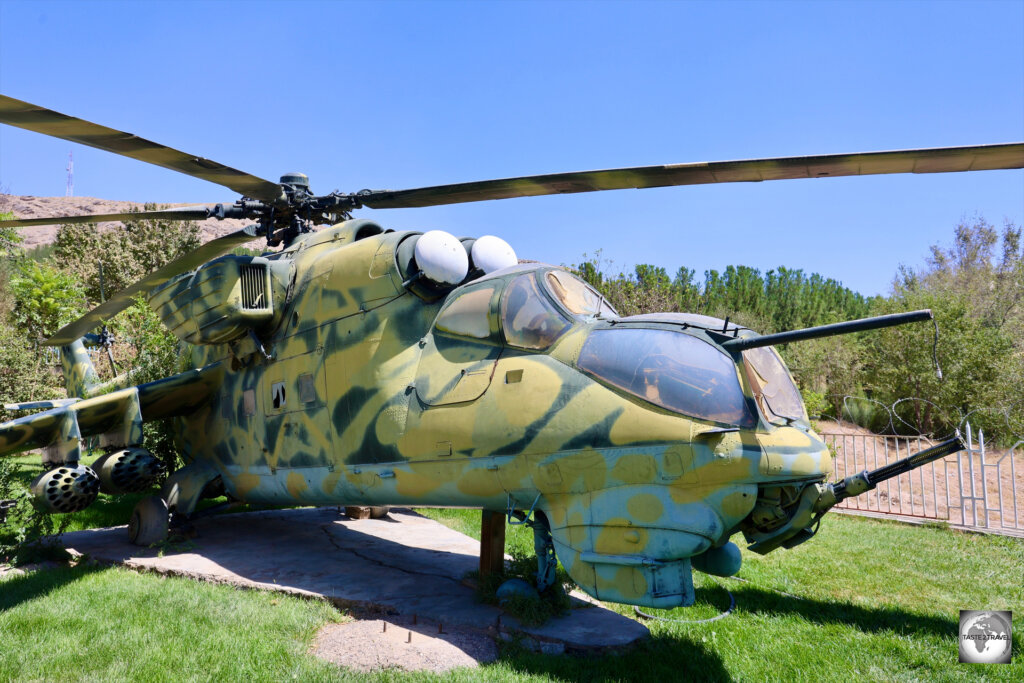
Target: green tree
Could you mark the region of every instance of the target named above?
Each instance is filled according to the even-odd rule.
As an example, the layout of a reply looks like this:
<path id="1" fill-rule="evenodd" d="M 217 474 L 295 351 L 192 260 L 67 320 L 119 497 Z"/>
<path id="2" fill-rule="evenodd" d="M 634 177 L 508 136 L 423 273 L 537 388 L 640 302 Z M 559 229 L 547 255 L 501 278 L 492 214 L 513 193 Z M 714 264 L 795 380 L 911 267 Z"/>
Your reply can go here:
<path id="1" fill-rule="evenodd" d="M 972 314 L 965 297 L 927 291 L 903 292 L 877 307 L 877 314 L 882 314 L 930 307 L 939 326 L 940 334 L 936 347 L 933 326 L 921 324 L 900 326 L 879 331 L 868 337 L 864 357 L 864 386 L 873 398 L 887 405 L 906 398 L 924 400 L 906 402 L 897 407 L 897 413 L 904 422 L 923 432 L 948 431 L 958 426 L 964 416 L 983 406 L 1008 406 L 1017 390 L 1004 384 L 1014 342 L 1008 336 L 988 327 Z M 988 410 L 972 417 L 973 426 L 992 430 L 997 424 Z M 933 346 L 943 373 L 940 379 L 934 365 Z"/>
<path id="2" fill-rule="evenodd" d="M 103 294 L 108 297 L 200 245 L 199 229 L 196 223 L 177 221 L 138 221 L 126 220 L 123 228 L 101 232 L 96 224 L 63 225 L 58 232 L 54 244 L 53 258 L 61 268 L 75 275 L 84 285 L 86 295 L 90 302 L 97 303 L 101 300 L 100 263 L 103 271 Z M 154 210 L 162 207 L 147 203 L 144 210 Z"/>
<path id="3" fill-rule="evenodd" d="M 22 241 L 21 235 L 13 228 L 0 228 L 0 258 L 10 258 L 20 249 L 20 245 Z M 0 220 L 7 220 L 13 218 L 13 214 L 7 213 L 0 213 Z"/>
<path id="4" fill-rule="evenodd" d="M 11 284 L 15 300 L 10 317 L 19 329 L 36 343 L 80 314 L 84 308 L 79 302 L 97 305 L 101 299 L 99 263 L 103 264 L 103 293 L 109 297 L 147 274 L 199 246 L 199 234 L 196 224 L 170 221 L 126 221 L 124 230 L 99 231 L 95 224 L 65 225 L 59 230 L 50 259 L 26 259 L 21 269 L 25 273 Z M 127 373 L 115 385 L 141 384 L 175 374 L 182 370 L 177 339 L 165 329 L 156 314 L 141 299 L 108 323 L 116 341 L 113 351 L 119 370 Z M 144 444 L 173 469 L 177 457 L 173 442 L 173 432 L 169 420 L 144 426 Z M 96 367 L 103 379 L 112 379 L 107 362 L 99 362 Z M 145 209 L 160 208 L 148 204 Z"/>
<path id="5" fill-rule="evenodd" d="M 59 377 L 45 361 L 45 355 L 27 343 L 24 333 L 18 330 L 5 321 L 0 321 L 0 422 L 17 417 L 1 408 L 3 404 L 47 399 L 60 394 L 62 390 Z"/>
<path id="6" fill-rule="evenodd" d="M 0 228 L 0 258 L 7 258 L 20 251 L 20 246 L 22 238 L 15 228 Z M 11 203 L 11 198 L 4 188 L 0 188 L 0 220 L 9 220 L 15 218 L 14 214 L 10 211 Z"/>
<path id="7" fill-rule="evenodd" d="M 33 343 L 40 342 L 77 317 L 81 312 L 85 296 L 79 283 L 72 275 L 45 262 L 26 260 L 19 263 L 10 285 L 13 307 L 10 313 L 11 322 L 26 334 L 29 341 Z"/>
<path id="8" fill-rule="evenodd" d="M 902 420 L 929 430 L 951 430 L 967 414 L 975 428 L 985 428 L 992 437 L 1007 438 L 1024 433 L 1024 403 L 1019 392 L 1024 373 L 1024 266 L 1020 228 L 1008 223 L 1000 233 L 982 218 L 956 226 L 952 247 L 933 246 L 925 269 L 900 268 L 890 299 L 875 304 L 877 314 L 931 307 L 940 331 L 937 352 L 944 377 L 940 381 L 933 368 L 934 327 L 920 324 L 893 328 L 872 334 L 865 349 L 863 383 L 875 398 L 887 403 L 909 397 L 926 400 L 904 402 L 900 407 Z"/>

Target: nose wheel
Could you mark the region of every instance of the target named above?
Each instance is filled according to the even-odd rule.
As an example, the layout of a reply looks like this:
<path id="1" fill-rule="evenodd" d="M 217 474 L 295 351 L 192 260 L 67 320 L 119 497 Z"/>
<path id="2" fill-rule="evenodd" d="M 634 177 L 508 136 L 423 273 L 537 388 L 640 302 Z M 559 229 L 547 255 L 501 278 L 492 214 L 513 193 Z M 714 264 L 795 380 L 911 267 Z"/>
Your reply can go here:
<path id="1" fill-rule="evenodd" d="M 545 514 L 540 511 L 533 512 L 537 501 L 528 513 L 514 510 L 510 506 L 506 513 L 510 524 L 525 524 L 533 530 L 535 552 L 537 557 L 537 571 L 535 575 L 535 594 L 541 594 L 556 583 L 557 559 L 549 523 Z M 530 587 L 526 593 L 534 591 L 534 587 L 519 579 L 513 579 L 505 582 L 499 589 L 499 596 L 503 590 L 511 594 L 525 595 L 523 586 Z M 496 557 L 501 558 L 496 565 L 486 566 L 483 551 L 481 558 L 481 575 L 500 569 L 503 565 L 504 525 L 501 525 L 500 544 L 496 552 Z M 484 540 L 487 536 L 489 513 L 485 510 L 482 531 L 482 552 L 485 548 Z M 487 555 L 495 556 L 495 551 L 491 548 Z M 512 521 L 513 516 L 520 521 Z"/>
<path id="2" fill-rule="evenodd" d="M 538 570 L 536 576 L 536 589 L 541 594 L 555 583 L 557 562 L 553 541 L 547 520 L 543 515 L 537 515 L 532 526 L 534 537 L 534 544 L 538 562 Z"/>
<path id="3" fill-rule="evenodd" d="M 165 541 L 168 535 L 169 517 L 167 504 L 160 496 L 151 496 L 141 500 L 134 509 L 129 522 L 129 539 L 133 544 L 141 546 L 148 546 Z"/>

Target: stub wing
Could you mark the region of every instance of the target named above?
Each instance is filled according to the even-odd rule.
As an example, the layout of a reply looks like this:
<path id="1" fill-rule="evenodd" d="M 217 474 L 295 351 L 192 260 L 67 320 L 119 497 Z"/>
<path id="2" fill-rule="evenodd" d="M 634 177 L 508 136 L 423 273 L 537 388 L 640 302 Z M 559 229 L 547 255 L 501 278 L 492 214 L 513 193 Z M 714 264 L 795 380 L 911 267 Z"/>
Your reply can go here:
<path id="1" fill-rule="evenodd" d="M 103 445 L 117 447 L 141 444 L 142 438 L 142 424 L 147 421 L 190 414 L 208 401 L 221 384 L 224 369 L 218 364 L 190 371 L 152 382 L 81 400 L 72 399 L 19 404 L 18 409 L 47 408 L 40 412 L 0 424 L 0 456 L 39 448 L 48 449 L 46 460 L 52 462 L 77 462 L 81 453 L 81 438 L 98 435 L 103 437 Z"/>

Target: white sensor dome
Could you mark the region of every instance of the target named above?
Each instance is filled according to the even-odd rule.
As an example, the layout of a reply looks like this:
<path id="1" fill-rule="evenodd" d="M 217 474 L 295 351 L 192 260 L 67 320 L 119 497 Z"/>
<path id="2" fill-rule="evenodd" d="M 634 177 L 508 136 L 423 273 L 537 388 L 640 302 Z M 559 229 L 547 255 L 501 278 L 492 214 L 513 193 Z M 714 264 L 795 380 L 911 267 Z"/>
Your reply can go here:
<path id="1" fill-rule="evenodd" d="M 414 249 L 415 260 L 423 276 L 435 284 L 453 286 L 458 284 L 468 275 L 469 265 L 468 256 L 460 241 L 449 233 L 438 230 L 431 230 L 419 237 Z"/>
<path id="2" fill-rule="evenodd" d="M 479 268 L 485 273 L 490 273 L 517 264 L 518 260 L 513 248 L 505 241 L 497 236 L 485 235 L 476 240 L 471 249 L 472 261 L 475 267 Z"/>

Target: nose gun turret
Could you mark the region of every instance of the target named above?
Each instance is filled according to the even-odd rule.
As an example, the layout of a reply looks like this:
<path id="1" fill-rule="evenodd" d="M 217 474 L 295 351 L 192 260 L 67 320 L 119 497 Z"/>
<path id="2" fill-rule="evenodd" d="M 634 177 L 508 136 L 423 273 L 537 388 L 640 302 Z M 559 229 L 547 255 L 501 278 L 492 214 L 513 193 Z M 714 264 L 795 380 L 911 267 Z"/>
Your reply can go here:
<path id="1" fill-rule="evenodd" d="M 957 452 L 966 448 L 958 432 L 955 437 L 913 455 L 871 471 L 865 471 L 846 477 L 843 481 L 831 484 L 821 483 L 807 484 L 799 493 L 785 518 L 766 522 L 757 520 L 752 514 L 743 530 L 747 540 L 751 542 L 749 549 L 760 554 L 765 554 L 779 547 L 792 548 L 811 538 L 817 532 L 817 523 L 824 514 L 841 501 L 873 489 L 881 482 L 918 468 L 928 463 Z"/>

